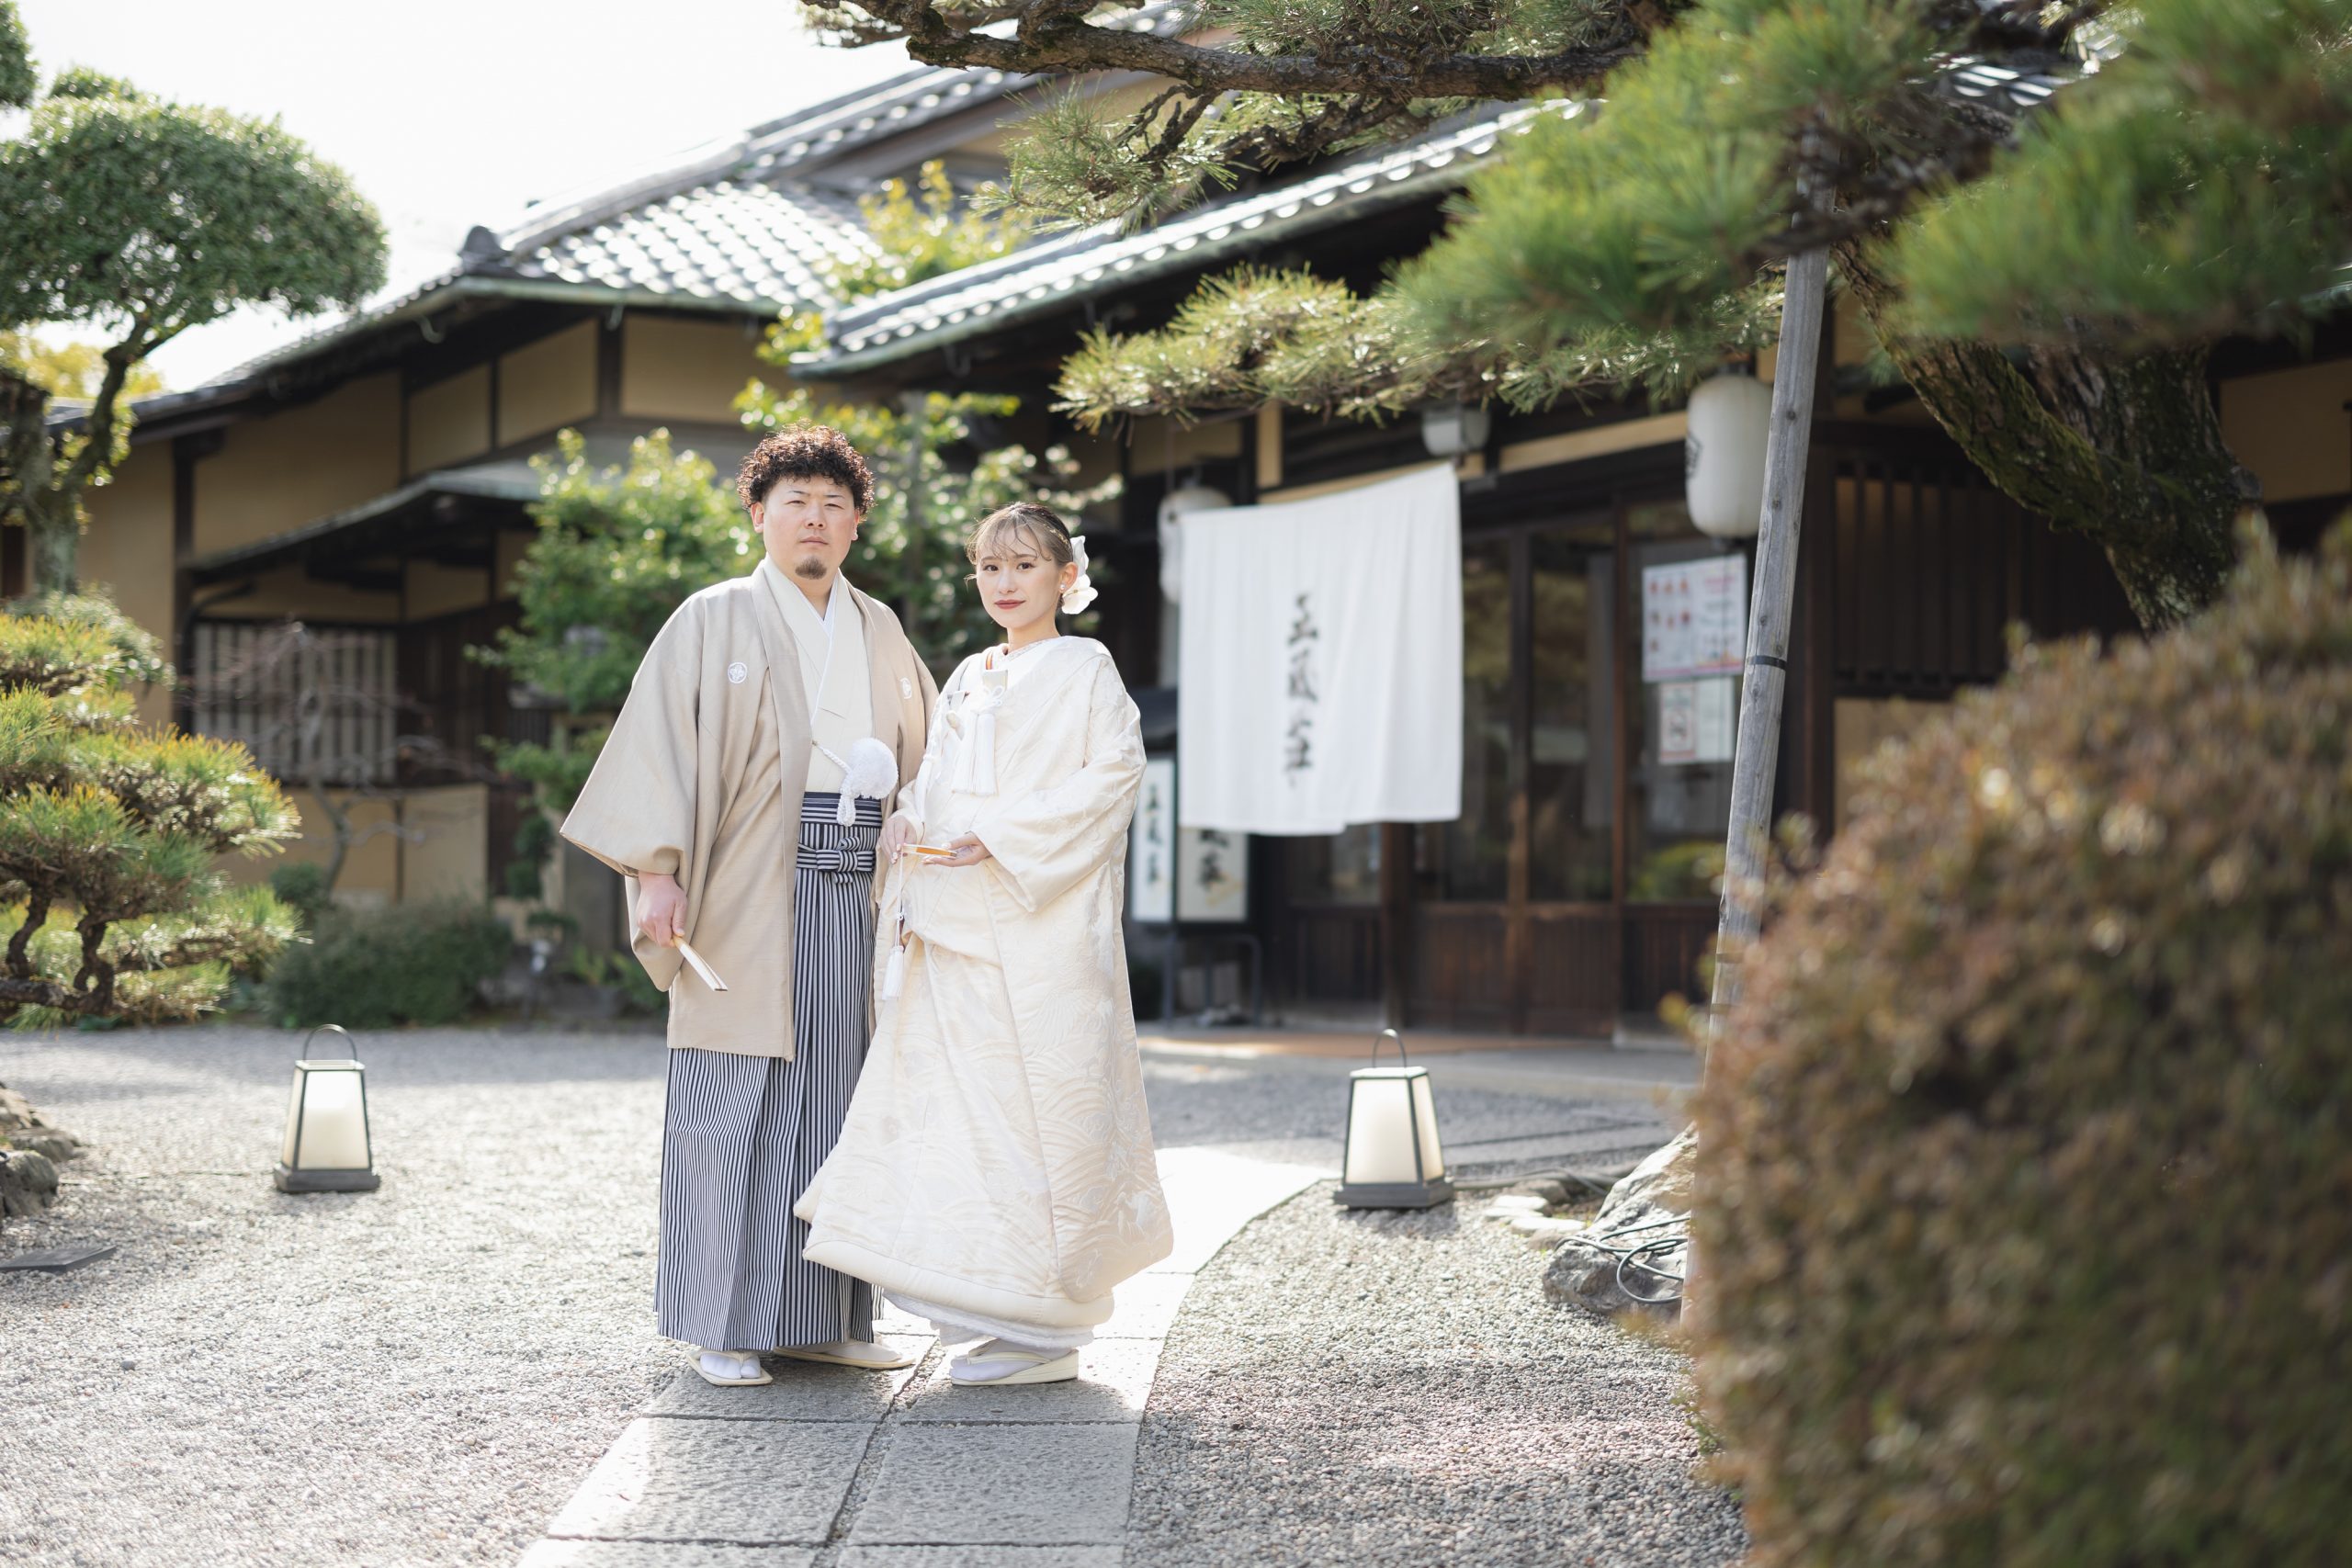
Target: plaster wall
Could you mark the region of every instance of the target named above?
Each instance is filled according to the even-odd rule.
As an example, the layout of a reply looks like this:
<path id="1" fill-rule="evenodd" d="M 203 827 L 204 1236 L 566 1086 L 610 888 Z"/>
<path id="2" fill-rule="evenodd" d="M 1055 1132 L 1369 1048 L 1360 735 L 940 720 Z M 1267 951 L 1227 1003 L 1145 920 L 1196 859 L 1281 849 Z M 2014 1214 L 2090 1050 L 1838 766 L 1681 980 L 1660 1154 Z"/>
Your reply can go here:
<path id="1" fill-rule="evenodd" d="M 631 417 L 732 423 L 735 420 L 734 400 L 754 376 L 775 386 L 785 380 L 781 371 L 758 358 L 759 336 L 746 337 L 742 325 L 733 321 L 694 321 L 632 314 L 624 320 L 621 350 L 621 413 Z"/>
<path id="2" fill-rule="evenodd" d="M 487 452 L 492 447 L 490 366 L 484 364 L 410 393 L 407 400 L 407 453 L 405 471 L 411 475 L 428 473 Z"/>
<path id="3" fill-rule="evenodd" d="M 505 446 L 594 416 L 597 411 L 596 373 L 598 322 L 587 320 L 501 356 L 499 363 L 496 430 L 500 446 Z"/>
<path id="4" fill-rule="evenodd" d="M 2277 502 L 2352 490 L 2352 413 L 2346 406 L 2352 398 L 2352 359 L 2324 362 L 2245 377 L 2222 383 L 2219 393 L 2223 436 L 2235 457 L 2260 479 L 2265 502 Z"/>
<path id="5" fill-rule="evenodd" d="M 492 601 L 492 570 L 481 567 L 449 567 L 430 560 L 412 559 L 405 563 L 405 608 L 410 623 L 481 607 Z"/>
<path id="6" fill-rule="evenodd" d="M 373 499 L 396 487 L 400 479 L 400 391 L 396 377 L 388 373 L 354 380 L 311 403 L 227 427 L 222 450 L 197 464 L 193 548 L 198 555 L 258 541 Z"/>
<path id="7" fill-rule="evenodd" d="M 135 447 L 109 483 L 85 492 L 90 523 L 79 547 L 78 566 L 84 584 L 105 592 L 125 614 L 172 650 L 174 627 L 173 455 L 167 443 Z M 146 693 L 138 704 L 141 722 L 161 723 L 170 718 L 170 696 L 158 687 Z"/>

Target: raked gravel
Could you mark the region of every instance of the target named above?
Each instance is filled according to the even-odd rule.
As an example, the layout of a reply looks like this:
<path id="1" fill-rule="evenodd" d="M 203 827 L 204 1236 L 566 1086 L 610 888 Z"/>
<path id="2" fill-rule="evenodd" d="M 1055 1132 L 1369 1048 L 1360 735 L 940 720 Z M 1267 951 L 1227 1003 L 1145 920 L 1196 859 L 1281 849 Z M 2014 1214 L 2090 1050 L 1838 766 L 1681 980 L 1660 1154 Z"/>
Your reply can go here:
<path id="1" fill-rule="evenodd" d="M 1746 1547 L 1736 1503 L 1701 1475 L 1698 1440 L 1679 1406 L 1688 1364 L 1675 1349 L 1546 1303 L 1539 1288 L 1544 1253 L 1498 1223 L 1483 1222 L 1472 1199 L 1418 1213 L 1341 1211 L 1322 1182 L 1247 1228 L 1198 1276 L 1165 1345 L 1142 1428 L 1125 1562 L 1132 1568 L 1279 1568 L 1283 1565 L 1457 1564 L 1468 1568 L 1735 1564 Z"/>
<path id="2" fill-rule="evenodd" d="M 64 1201 L 39 1220 L 9 1224 L 0 1252 L 63 1241 L 117 1241 L 119 1253 L 65 1275 L 0 1274 L 0 1562 L 112 1568 L 513 1562 L 678 1359 L 653 1333 L 649 1306 L 663 1048 L 659 1039 L 424 1031 L 362 1039 L 383 1188 L 367 1195 L 281 1195 L 270 1184 L 297 1037 L 271 1031 L 209 1028 L 0 1039 L 0 1077 L 94 1146 L 65 1169 Z"/>
<path id="3" fill-rule="evenodd" d="M 0 1562 L 99 1568 L 513 1563 L 684 1357 L 653 1333 L 650 1307 L 663 1053 L 658 1034 L 439 1030 L 363 1035 L 382 1190 L 367 1195 L 283 1196 L 269 1182 L 299 1035 L 218 1024 L 212 1027 L 0 1038 L 0 1077 L 89 1143 L 55 1211 L 0 1230 L 0 1255 L 65 1242 L 115 1242 L 118 1254 L 63 1276 L 0 1273 Z M 1407 1221 L 1337 1217 L 1318 1190 L 1248 1231 L 1186 1305 L 1150 1407 L 1130 1563 L 1578 1561 L 1512 1554 L 1570 1543 L 1602 1562 L 1720 1562 L 1737 1528 L 1726 1504 L 1686 1475 L 1690 1438 L 1672 1405 L 1675 1358 L 1543 1305 L 1539 1254 L 1492 1228 L 1458 1235 L 1452 1211 Z M 1348 1061 L 1148 1059 L 1146 1077 L 1160 1141 L 1335 1167 Z M 1636 1145 L 1663 1134 L 1644 1107 L 1443 1089 L 1445 1132 L 1464 1145 L 1623 1125 Z"/>

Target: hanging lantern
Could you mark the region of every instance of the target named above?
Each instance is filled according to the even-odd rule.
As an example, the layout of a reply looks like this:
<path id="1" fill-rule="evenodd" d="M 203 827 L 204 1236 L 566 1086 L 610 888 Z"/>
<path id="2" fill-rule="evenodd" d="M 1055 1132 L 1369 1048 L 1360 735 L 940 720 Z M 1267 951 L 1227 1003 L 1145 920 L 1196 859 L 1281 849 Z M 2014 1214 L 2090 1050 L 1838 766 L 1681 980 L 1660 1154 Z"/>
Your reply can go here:
<path id="1" fill-rule="evenodd" d="M 1488 410 L 1483 405 L 1469 404 L 1456 398 L 1426 407 L 1421 412 L 1422 434 L 1425 446 L 1432 457 L 1455 457 L 1484 448 L 1492 426 Z"/>
<path id="2" fill-rule="evenodd" d="M 1758 533 L 1765 484 L 1765 465 L 1770 422 L 1770 388 L 1743 368 L 1727 370 L 1701 383 L 1689 399 L 1686 443 L 1686 498 L 1691 522 L 1702 532 L 1716 538 L 1747 538 Z"/>
<path id="3" fill-rule="evenodd" d="M 1230 508 L 1232 502 L 1225 491 L 1193 481 L 1170 491 L 1162 501 L 1156 516 L 1160 554 L 1159 576 L 1163 597 L 1172 604 L 1181 599 L 1181 524 L 1183 517 L 1193 513 Z"/>
<path id="4" fill-rule="evenodd" d="M 1454 1190 L 1447 1181 L 1427 1068 L 1408 1064 L 1399 1032 L 1388 1027 L 1374 1038 L 1374 1066 L 1351 1072 L 1341 1181 L 1335 1201 L 1355 1208 L 1424 1209 L 1453 1199 Z M 1395 1040 L 1400 1065 L 1387 1068 L 1377 1065 L 1381 1039 Z"/>
<path id="5" fill-rule="evenodd" d="M 308 1047 L 317 1033 L 331 1031 L 344 1037 L 348 1050 L 351 1037 L 340 1025 L 326 1025 L 307 1034 L 295 1070 L 280 1156 L 274 1179 L 278 1190 L 288 1192 L 376 1190 L 381 1180 L 373 1168 L 363 1065 L 352 1055 L 341 1059 L 312 1059 Z"/>

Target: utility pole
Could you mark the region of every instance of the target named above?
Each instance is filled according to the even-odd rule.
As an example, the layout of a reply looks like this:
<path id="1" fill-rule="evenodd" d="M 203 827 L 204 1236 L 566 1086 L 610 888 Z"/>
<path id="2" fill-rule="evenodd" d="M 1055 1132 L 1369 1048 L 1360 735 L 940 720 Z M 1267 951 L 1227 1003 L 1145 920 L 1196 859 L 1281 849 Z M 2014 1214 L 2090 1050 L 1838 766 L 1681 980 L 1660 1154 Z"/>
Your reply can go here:
<path id="1" fill-rule="evenodd" d="M 1827 251 L 1816 248 L 1790 258 L 1787 267 L 1766 456 L 1766 475 L 1742 694 L 1735 747 L 1734 773 L 1709 1031 L 1710 1042 L 1720 1032 L 1741 991 L 1741 967 L 1761 924 L 1758 896 L 1764 870 L 1790 645 L 1792 609 L 1821 336 L 1826 311 Z M 1827 210 L 1832 192 L 1817 176 L 1801 176 L 1800 188 L 1815 214 Z"/>

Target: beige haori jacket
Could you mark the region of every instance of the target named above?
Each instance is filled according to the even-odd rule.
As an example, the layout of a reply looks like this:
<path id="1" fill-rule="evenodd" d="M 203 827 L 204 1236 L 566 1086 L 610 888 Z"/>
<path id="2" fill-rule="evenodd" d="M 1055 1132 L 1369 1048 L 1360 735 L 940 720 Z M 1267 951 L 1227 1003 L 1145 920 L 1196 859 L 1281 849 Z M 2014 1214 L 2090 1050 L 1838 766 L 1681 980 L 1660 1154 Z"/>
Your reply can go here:
<path id="1" fill-rule="evenodd" d="M 670 995 L 669 1045 L 789 1059 L 793 1054 L 793 893 L 801 808 L 811 757 L 811 720 L 794 637 L 761 574 L 775 570 L 764 558 L 753 572 L 702 591 L 684 603 L 653 639 L 600 757 L 560 830 L 564 838 L 628 876 L 633 950 L 655 983 Z M 897 754 L 902 786 L 919 768 L 936 689 L 890 609 L 852 588 L 869 671 L 874 733 Z M 634 931 L 639 874 L 675 875 L 685 896 L 685 937 L 729 988 L 716 994 L 684 966 L 679 953 Z"/>
<path id="2" fill-rule="evenodd" d="M 1146 763 L 1136 710 L 1102 644 L 1068 637 L 1019 656 L 1033 662 L 991 707 L 974 656 L 947 682 L 922 772 L 900 808 L 917 820 L 923 841 L 943 845 L 968 830 L 991 852 L 977 865 L 948 868 L 909 857 L 887 870 L 876 965 L 888 992 L 888 951 L 902 918 L 909 939 L 899 995 L 882 1001 L 873 1043 L 838 1143 L 795 1211 L 811 1224 L 804 1257 L 991 1331 L 1090 1329 L 1111 1315 L 1113 1288 L 1170 1253 L 1171 1222 L 1157 1174 L 1121 935 L 1127 832 Z M 984 708 L 995 718 L 990 767 L 956 765 Z"/>

